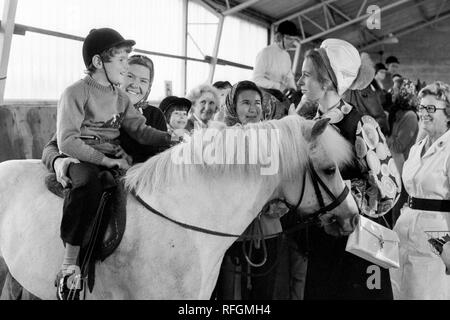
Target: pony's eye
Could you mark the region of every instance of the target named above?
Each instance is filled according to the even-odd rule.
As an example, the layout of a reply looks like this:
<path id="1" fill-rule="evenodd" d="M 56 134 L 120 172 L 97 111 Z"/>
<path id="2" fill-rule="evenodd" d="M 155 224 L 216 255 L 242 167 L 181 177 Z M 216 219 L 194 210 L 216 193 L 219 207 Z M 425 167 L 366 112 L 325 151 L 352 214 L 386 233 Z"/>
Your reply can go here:
<path id="1" fill-rule="evenodd" d="M 332 167 L 330 167 L 323 170 L 324 174 L 328 175 L 332 175 L 335 174 L 336 170 L 336 167 L 334 166 Z"/>

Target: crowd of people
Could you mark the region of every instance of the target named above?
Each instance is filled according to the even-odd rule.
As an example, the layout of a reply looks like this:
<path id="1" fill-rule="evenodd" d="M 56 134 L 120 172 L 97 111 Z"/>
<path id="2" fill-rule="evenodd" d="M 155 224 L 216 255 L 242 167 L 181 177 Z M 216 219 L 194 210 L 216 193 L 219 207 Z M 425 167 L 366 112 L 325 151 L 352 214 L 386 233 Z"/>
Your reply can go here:
<path id="1" fill-rule="evenodd" d="M 67 300 L 71 285 L 81 290 L 80 283 L 73 283 L 76 274 L 80 274 L 80 248 L 98 207 L 103 189 L 98 173 L 115 174 L 149 158 L 187 139 L 194 130 L 206 128 L 216 121 L 228 126 L 237 126 L 294 115 L 312 119 L 329 118 L 329 124 L 354 146 L 353 162 L 341 170 L 342 178 L 347 181 L 362 215 L 394 231 L 399 235 L 400 269 L 380 269 L 379 288 L 367 287 L 368 270 L 375 264 L 345 251 L 347 236 L 335 237 L 327 234 L 318 225 L 283 237 L 266 238 L 267 260 L 262 266 L 250 264 L 243 254 L 243 239 L 238 239 L 225 254 L 217 283 L 211 298 L 219 300 L 326 299 L 450 299 L 450 277 L 446 275 L 446 264 L 431 249 L 427 232 L 450 230 L 450 86 L 438 81 L 421 88 L 400 74 L 400 61 L 394 56 L 388 57 L 384 63 L 374 64 L 366 54 L 361 54 L 348 42 L 337 39 L 326 39 L 318 48 L 307 51 L 303 61 L 301 77 L 295 82 L 289 50 L 299 45 L 299 33 L 294 23 L 287 21 L 278 26 L 274 43 L 262 50 L 256 57 L 253 78 L 233 84 L 225 80 L 196 86 L 184 97 L 170 96 L 163 99 L 157 108 L 147 103 L 156 70 L 150 58 L 140 55 L 128 56 L 136 42 L 125 39 L 115 30 L 105 28 L 92 30 L 83 43 L 83 57 L 87 71 L 87 76 L 65 90 L 59 101 L 56 134 L 44 149 L 42 160 L 50 172 L 55 172 L 59 182 L 69 190 L 64 201 L 61 236 L 65 246 L 64 260 L 55 281 L 58 299 Z M 296 218 L 285 214 L 289 210 L 280 203 L 265 207 L 262 215 L 249 226 L 244 235 L 250 235 L 261 226 L 264 235 L 275 235 L 299 222 Z M 14 299 L 21 295 L 20 285 L 10 275 L 2 293 Z M 261 247 L 253 241 L 255 261 L 261 261 Z"/>

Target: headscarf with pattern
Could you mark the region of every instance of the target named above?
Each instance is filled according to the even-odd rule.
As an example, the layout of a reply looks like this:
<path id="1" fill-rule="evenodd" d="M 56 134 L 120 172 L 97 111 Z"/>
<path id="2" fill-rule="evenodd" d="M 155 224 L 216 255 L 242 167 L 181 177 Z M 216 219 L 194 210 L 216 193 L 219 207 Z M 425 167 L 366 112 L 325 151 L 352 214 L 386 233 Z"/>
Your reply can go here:
<path id="1" fill-rule="evenodd" d="M 262 101 L 263 95 L 259 88 L 254 82 L 250 81 L 241 81 L 236 84 L 232 87 L 230 91 L 227 95 L 225 100 L 224 117 L 225 124 L 228 126 L 232 126 L 238 123 L 241 123 L 237 114 L 237 99 L 240 92 L 247 90 L 252 90 L 258 92 Z"/>

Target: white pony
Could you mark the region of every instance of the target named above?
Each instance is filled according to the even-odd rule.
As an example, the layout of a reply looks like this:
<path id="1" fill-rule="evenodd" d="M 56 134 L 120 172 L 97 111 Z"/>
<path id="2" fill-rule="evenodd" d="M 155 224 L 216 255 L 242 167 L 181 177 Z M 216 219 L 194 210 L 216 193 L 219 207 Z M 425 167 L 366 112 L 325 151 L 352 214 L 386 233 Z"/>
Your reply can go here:
<path id="1" fill-rule="evenodd" d="M 283 119 L 220 130 L 210 137 L 212 143 L 200 148 L 200 152 L 211 152 L 218 156 L 218 149 L 231 143 L 222 144 L 225 130 L 234 130 L 238 138 L 246 136 L 249 142 L 249 132 L 262 132 L 275 129 L 278 133 L 279 169 L 275 174 L 261 175 L 262 164 L 174 164 L 174 155 L 187 150 L 194 150 L 195 141 L 178 145 L 140 165 L 133 166 L 127 173 L 126 184 L 155 209 L 172 219 L 188 224 L 226 233 L 241 234 L 270 199 L 281 198 L 294 205 L 299 201 L 304 180 L 306 184 L 299 209 L 305 215 L 319 210 L 310 175 L 302 179 L 310 159 L 321 179 L 337 197 L 345 186 L 337 167 L 351 161 L 353 153 L 349 144 L 333 129 L 323 121 L 316 122 L 295 116 L 290 116 Z M 202 233 L 184 228 L 150 212 L 129 193 L 127 207 L 126 229 L 122 241 L 114 253 L 96 267 L 96 282 L 92 293 L 87 293 L 87 299 L 209 299 L 217 279 L 221 262 L 225 252 L 236 239 Z M 63 200 L 48 191 L 43 183 L 47 171 L 39 160 L 14 160 L 0 163 L 0 251 L 11 273 L 24 288 L 42 299 L 55 299 L 54 279 L 62 261 L 64 249 L 59 234 Z M 348 196 L 327 215 L 335 217 L 337 222 L 326 227 L 327 232 L 336 233 L 338 229 L 348 234 L 355 228 L 358 211 L 352 196 Z M 247 142 L 244 149 L 247 158 L 251 153 Z M 332 202 L 331 197 L 324 195 L 325 204 Z M 268 151 L 262 146 L 258 153 Z"/>

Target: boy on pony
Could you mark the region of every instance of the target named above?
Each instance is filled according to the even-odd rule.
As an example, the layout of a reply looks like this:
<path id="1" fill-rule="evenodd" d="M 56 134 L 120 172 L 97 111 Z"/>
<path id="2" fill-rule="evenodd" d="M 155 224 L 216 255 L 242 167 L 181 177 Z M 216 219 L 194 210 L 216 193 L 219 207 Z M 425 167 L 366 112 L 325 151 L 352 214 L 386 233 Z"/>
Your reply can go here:
<path id="1" fill-rule="evenodd" d="M 99 177 L 103 175 L 111 175 L 114 168 L 125 170 L 131 167 L 127 155 L 123 153 L 118 156 L 117 151 L 119 144 L 120 127 L 124 129 L 130 136 L 141 144 L 158 146 L 170 144 L 171 135 L 146 125 L 146 118 L 134 108 L 126 93 L 117 87 L 127 73 L 128 64 L 127 59 L 136 41 L 124 39 L 117 31 L 108 28 L 92 29 L 83 44 L 83 58 L 87 71 L 87 76 L 73 84 L 64 91 L 58 103 L 56 136 L 60 152 L 70 157 L 78 159 L 81 163 L 71 163 L 68 169 L 68 176 L 73 183 L 66 196 L 64 202 L 60 233 L 65 246 L 64 261 L 55 281 L 57 288 L 57 298 L 61 300 L 68 299 L 69 292 L 75 287 L 74 299 L 78 299 L 81 290 L 80 275 L 79 257 L 80 248 L 94 220 L 104 188 Z"/>

